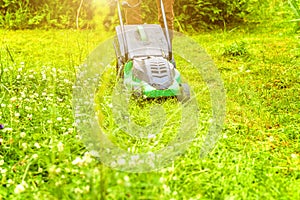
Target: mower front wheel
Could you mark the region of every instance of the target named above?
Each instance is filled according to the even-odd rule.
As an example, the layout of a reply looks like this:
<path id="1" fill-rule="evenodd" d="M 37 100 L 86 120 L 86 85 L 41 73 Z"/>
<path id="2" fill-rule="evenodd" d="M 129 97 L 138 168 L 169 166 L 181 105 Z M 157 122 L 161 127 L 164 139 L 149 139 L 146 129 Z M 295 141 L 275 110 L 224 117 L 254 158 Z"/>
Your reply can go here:
<path id="1" fill-rule="evenodd" d="M 183 103 L 187 102 L 190 98 L 190 88 L 188 84 L 184 83 L 182 83 L 181 86 L 181 94 L 179 95 L 177 95 L 177 99 L 181 102 Z"/>

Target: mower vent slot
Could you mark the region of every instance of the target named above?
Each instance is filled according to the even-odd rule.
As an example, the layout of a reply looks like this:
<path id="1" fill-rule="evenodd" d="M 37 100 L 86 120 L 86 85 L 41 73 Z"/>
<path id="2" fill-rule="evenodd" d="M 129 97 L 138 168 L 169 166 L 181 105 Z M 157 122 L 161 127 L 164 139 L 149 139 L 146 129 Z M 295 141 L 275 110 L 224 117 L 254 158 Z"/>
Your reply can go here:
<path id="1" fill-rule="evenodd" d="M 167 73 L 169 72 L 167 67 L 167 63 L 165 62 L 157 61 L 155 62 L 150 62 L 151 70 L 151 74 L 152 72 L 153 77 L 161 78 L 166 77 L 168 77 L 169 74 Z"/>

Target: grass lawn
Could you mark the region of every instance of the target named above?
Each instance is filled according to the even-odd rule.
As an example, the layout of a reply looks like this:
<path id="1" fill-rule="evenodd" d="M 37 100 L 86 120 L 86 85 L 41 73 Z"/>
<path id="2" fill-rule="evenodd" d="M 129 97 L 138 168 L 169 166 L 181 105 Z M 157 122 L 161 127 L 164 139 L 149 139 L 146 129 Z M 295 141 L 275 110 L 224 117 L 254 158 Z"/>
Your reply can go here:
<path id="1" fill-rule="evenodd" d="M 226 91 L 226 117 L 221 138 L 206 158 L 199 158 L 201 144 L 199 140 L 195 140 L 184 154 L 159 171 L 146 173 L 132 173 L 114 170 L 101 164 L 88 153 L 76 130 L 73 113 L 72 90 L 78 67 L 85 59 L 87 55 L 111 34 L 94 31 L 54 30 L 32 30 L 16 31 L 0 30 L 0 124 L 5 126 L 0 131 L 0 200 L 31 199 L 134 199 L 227 199 L 300 199 L 300 68 L 300 37 L 289 28 L 283 26 L 255 27 L 240 27 L 226 31 L 217 31 L 200 33 L 191 37 L 210 54 L 220 72 Z M 199 118 L 203 126 L 197 133 L 199 137 L 209 127 L 210 109 L 209 93 L 205 85 L 193 72 L 193 68 L 178 57 L 178 66 L 196 92 L 202 94 L 196 99 L 205 112 Z M 103 123 L 106 130 L 114 130 L 109 102 L 104 101 L 109 97 L 114 74 L 113 68 L 108 68 L 103 79 L 106 84 L 102 85 L 99 106 L 102 111 Z M 118 135 L 111 135 L 115 140 L 132 151 L 132 145 L 145 151 L 145 145 L 132 140 L 123 133 Z M 145 124 L 149 122 L 148 112 L 134 106 L 131 111 L 136 123 Z M 172 135 L 175 123 L 168 123 L 163 132 Z M 169 109 L 174 109 L 172 101 L 165 104 Z M 166 113 L 167 117 L 171 117 L 173 113 Z M 141 102 L 145 107 L 149 102 Z"/>

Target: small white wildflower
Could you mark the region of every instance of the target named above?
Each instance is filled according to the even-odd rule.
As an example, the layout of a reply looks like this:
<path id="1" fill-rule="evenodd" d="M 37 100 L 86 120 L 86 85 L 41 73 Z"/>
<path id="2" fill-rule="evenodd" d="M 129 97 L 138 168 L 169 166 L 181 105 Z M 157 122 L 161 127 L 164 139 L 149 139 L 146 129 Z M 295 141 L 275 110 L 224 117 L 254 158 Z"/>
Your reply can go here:
<path id="1" fill-rule="evenodd" d="M 12 97 L 10 100 L 12 102 L 14 102 L 18 99 L 16 97 Z"/>
<path id="2" fill-rule="evenodd" d="M 63 184 L 62 183 L 61 181 L 57 181 L 56 183 L 55 181 L 55 186 L 59 186 Z"/>
<path id="3" fill-rule="evenodd" d="M 28 106 L 25 106 L 25 110 L 27 111 L 32 110 L 32 108 Z"/>
<path id="4" fill-rule="evenodd" d="M 6 107 L 6 104 L 1 103 L 1 107 L 3 108 Z"/>
<path id="5" fill-rule="evenodd" d="M 165 193 L 169 194 L 171 192 L 170 187 L 165 184 L 163 184 L 163 188 Z"/>
<path id="6" fill-rule="evenodd" d="M 21 79 L 21 75 L 17 75 L 16 79 Z"/>
<path id="7" fill-rule="evenodd" d="M 27 143 L 23 143 L 21 144 L 23 149 L 27 149 Z"/>
<path id="8" fill-rule="evenodd" d="M 20 135 L 21 138 L 23 138 L 27 135 L 26 134 L 25 132 L 21 132 Z"/>
<path id="9" fill-rule="evenodd" d="M 38 158 L 38 154 L 33 154 L 32 157 L 33 159 L 37 159 Z"/>
<path id="10" fill-rule="evenodd" d="M 21 97 L 24 98 L 26 97 L 26 94 L 24 92 L 20 92 Z"/>
<path id="11" fill-rule="evenodd" d="M 24 192 L 25 190 L 25 186 L 24 188 L 23 184 L 18 184 L 14 190 L 14 193 L 18 194 Z"/>
<path id="12" fill-rule="evenodd" d="M 37 149 L 41 148 L 41 145 L 40 147 L 39 143 L 36 142 L 34 145 Z"/>
<path id="13" fill-rule="evenodd" d="M 8 127 L 4 129 L 6 132 L 11 132 L 13 129 L 9 127 Z"/>
<path id="14" fill-rule="evenodd" d="M 90 186 L 88 185 L 83 188 L 86 193 L 88 193 L 90 190 Z"/>
<path id="15" fill-rule="evenodd" d="M 270 136 L 269 139 L 270 142 L 273 142 L 274 141 L 274 137 L 272 136 Z"/>
<path id="16" fill-rule="evenodd" d="M 61 168 L 56 168 L 55 171 L 57 174 L 61 172 Z"/>
<path id="17" fill-rule="evenodd" d="M 57 166 L 53 165 L 49 168 L 49 172 L 51 173 L 55 173 L 56 169 L 56 167 Z"/>
<path id="18" fill-rule="evenodd" d="M 149 134 L 148 137 L 148 139 L 153 139 L 157 136 L 154 134 Z"/>
<path id="19" fill-rule="evenodd" d="M 60 141 L 57 145 L 58 151 L 61 152 L 64 150 L 64 144 L 61 142 Z"/>
<path id="20" fill-rule="evenodd" d="M 5 161 L 3 159 L 1 160 L 0 161 L 0 166 L 4 165 Z"/>
<path id="21" fill-rule="evenodd" d="M 291 158 L 293 159 L 297 159 L 298 155 L 293 153 L 292 155 L 291 153 Z"/>
<path id="22" fill-rule="evenodd" d="M 131 181 L 130 180 L 129 176 L 125 175 L 127 176 L 124 176 L 124 180 L 127 182 Z"/>
<path id="23" fill-rule="evenodd" d="M 83 164 L 83 160 L 79 157 L 76 157 L 76 159 L 72 161 L 72 164 L 75 165 L 82 165 Z"/>
<path id="24" fill-rule="evenodd" d="M 43 172 L 43 168 L 39 167 L 38 169 L 38 173 L 42 173 Z"/>
<path id="25" fill-rule="evenodd" d="M 62 121 L 62 117 L 57 117 L 57 121 Z"/>
<path id="26" fill-rule="evenodd" d="M 7 181 L 7 185 L 8 187 L 13 184 L 14 184 L 14 181 L 12 179 L 8 179 Z"/>
<path id="27" fill-rule="evenodd" d="M 164 177 L 160 177 L 159 181 L 160 183 L 164 183 L 165 182 L 165 178 Z"/>
<path id="28" fill-rule="evenodd" d="M 83 191 L 79 188 L 75 188 L 74 191 L 76 194 L 79 193 L 83 193 Z"/>
<path id="29" fill-rule="evenodd" d="M 28 75 L 29 80 L 30 79 L 34 79 L 34 75 L 33 74 L 29 74 L 31 75 Z"/>
<path id="30" fill-rule="evenodd" d="M 47 120 L 47 121 L 48 124 L 52 124 L 53 123 L 52 120 Z"/>
<path id="31" fill-rule="evenodd" d="M 117 161 L 119 165 L 123 165 L 127 163 L 126 162 L 125 159 L 120 159 Z"/>

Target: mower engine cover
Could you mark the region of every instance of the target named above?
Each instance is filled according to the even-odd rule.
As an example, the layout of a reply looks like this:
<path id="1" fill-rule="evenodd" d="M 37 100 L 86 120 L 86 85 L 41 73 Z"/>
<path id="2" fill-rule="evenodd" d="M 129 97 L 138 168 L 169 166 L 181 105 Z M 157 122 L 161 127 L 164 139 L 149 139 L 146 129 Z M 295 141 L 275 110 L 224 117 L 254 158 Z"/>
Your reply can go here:
<path id="1" fill-rule="evenodd" d="M 149 58 L 138 58 L 126 63 L 124 70 L 124 82 L 125 86 L 133 91 L 135 95 L 140 96 L 153 97 L 176 96 L 180 94 L 180 85 L 181 81 L 179 72 L 177 71 L 169 61 L 164 58 L 160 57 L 151 57 Z"/>
<path id="2" fill-rule="evenodd" d="M 123 34 L 121 27 L 117 25 L 116 29 L 117 35 L 115 39 L 114 45 L 117 58 L 117 69 L 121 69 L 121 73 L 123 77 L 124 85 L 136 95 L 138 96 L 153 97 L 177 96 L 181 94 L 181 77 L 178 71 L 168 59 L 169 54 L 167 41 L 164 33 L 160 25 L 152 24 L 146 24 L 142 25 L 125 25 Z"/>

